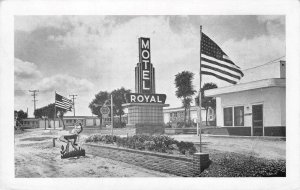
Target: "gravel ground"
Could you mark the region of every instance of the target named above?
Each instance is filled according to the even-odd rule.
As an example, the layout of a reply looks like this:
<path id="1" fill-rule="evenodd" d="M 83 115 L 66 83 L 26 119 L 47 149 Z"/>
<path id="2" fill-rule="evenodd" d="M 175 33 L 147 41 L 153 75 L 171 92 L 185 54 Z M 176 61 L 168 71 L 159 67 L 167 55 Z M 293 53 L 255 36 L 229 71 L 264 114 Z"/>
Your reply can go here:
<path id="1" fill-rule="evenodd" d="M 120 162 L 87 154 L 85 157 L 64 159 L 60 159 L 60 143 L 56 143 L 56 147 L 53 147 L 52 142 L 52 137 L 57 137 L 67 132 L 64 131 L 58 132 L 57 131 L 53 133 L 41 130 L 29 130 L 31 131 L 15 135 L 15 177 L 27 178 L 52 177 L 171 177 L 172 175 L 151 170 Z"/>
<path id="2" fill-rule="evenodd" d="M 206 136 L 202 135 L 202 145 L 203 151 L 208 153 L 212 152 L 230 152 L 262 158 L 274 160 L 286 160 L 286 141 L 278 138 L 270 138 L 266 139 L 262 138 L 240 137 L 234 137 Z M 199 145 L 199 136 L 195 135 L 174 135 L 170 136 L 177 140 L 182 141 L 187 141 L 192 142 Z"/>

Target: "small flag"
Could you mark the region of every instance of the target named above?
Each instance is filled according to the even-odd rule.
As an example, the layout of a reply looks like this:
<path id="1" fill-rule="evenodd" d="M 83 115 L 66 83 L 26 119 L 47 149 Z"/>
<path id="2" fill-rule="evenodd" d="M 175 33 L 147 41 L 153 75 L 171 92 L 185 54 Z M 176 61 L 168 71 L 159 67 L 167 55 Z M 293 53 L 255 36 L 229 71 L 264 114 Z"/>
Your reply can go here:
<path id="1" fill-rule="evenodd" d="M 56 93 L 55 96 L 55 106 L 66 110 L 71 111 L 72 105 L 73 105 L 72 100 L 66 98 Z"/>
<path id="2" fill-rule="evenodd" d="M 244 75 L 240 68 L 231 61 L 230 59 L 217 44 L 206 35 L 202 32 L 201 45 L 201 74 L 210 75 L 233 84 L 236 84 Z"/>

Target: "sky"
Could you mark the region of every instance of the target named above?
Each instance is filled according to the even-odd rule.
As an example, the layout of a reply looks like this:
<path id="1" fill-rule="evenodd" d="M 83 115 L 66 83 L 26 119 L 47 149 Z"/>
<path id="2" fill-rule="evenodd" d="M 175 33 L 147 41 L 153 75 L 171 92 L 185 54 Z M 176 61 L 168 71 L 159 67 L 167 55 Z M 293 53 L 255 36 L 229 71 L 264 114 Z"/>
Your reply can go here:
<path id="1" fill-rule="evenodd" d="M 138 37 L 149 37 L 151 41 L 151 60 L 155 69 L 156 93 L 167 94 L 166 103 L 173 107 L 181 107 L 181 101 L 175 95 L 176 88 L 174 83 L 175 75 L 183 71 L 190 71 L 195 73 L 193 83 L 195 90 L 199 90 L 199 41 L 200 37 L 199 26 L 202 25 L 204 33 L 214 40 L 233 61 L 237 65 L 243 70 L 257 66 L 285 55 L 285 17 L 279 15 L 265 16 L 195 16 L 182 15 L 166 16 L 108 16 L 15 16 L 14 51 L 14 87 L 15 91 L 14 110 L 24 110 L 28 108 L 29 116 L 33 116 L 33 98 L 28 90 L 38 90 L 36 107 L 40 108 L 54 102 L 54 91 L 66 97 L 72 94 L 78 95 L 75 101 L 76 115 L 92 115 L 88 105 L 99 91 L 110 91 L 123 87 L 134 92 L 135 86 L 135 76 L 134 69 L 138 60 Z M 203 82 L 215 82 L 219 87 L 232 85 L 210 76 L 202 76 Z M 65 115 L 74 115 L 71 111 Z"/>

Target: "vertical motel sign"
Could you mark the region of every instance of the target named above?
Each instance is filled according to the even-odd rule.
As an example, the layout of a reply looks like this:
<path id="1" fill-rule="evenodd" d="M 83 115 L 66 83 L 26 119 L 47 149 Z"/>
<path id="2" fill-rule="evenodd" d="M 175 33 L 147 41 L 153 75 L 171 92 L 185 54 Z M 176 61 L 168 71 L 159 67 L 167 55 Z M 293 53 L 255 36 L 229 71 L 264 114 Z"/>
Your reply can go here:
<path id="1" fill-rule="evenodd" d="M 164 104 L 166 99 L 166 95 L 164 94 L 155 94 L 155 71 L 153 66 L 151 62 L 150 47 L 150 38 L 148 38 L 140 37 L 138 42 L 139 52 L 139 62 L 135 68 L 136 86 L 136 93 L 129 93 L 125 95 L 126 101 L 128 103 L 149 103 Z"/>
<path id="2" fill-rule="evenodd" d="M 150 38 L 139 38 L 139 60 L 142 65 L 141 74 L 141 78 L 142 78 L 141 82 L 142 88 L 142 92 L 140 93 L 151 93 L 151 88 L 152 88 L 151 84 L 152 78 L 151 72 L 150 47 Z"/>

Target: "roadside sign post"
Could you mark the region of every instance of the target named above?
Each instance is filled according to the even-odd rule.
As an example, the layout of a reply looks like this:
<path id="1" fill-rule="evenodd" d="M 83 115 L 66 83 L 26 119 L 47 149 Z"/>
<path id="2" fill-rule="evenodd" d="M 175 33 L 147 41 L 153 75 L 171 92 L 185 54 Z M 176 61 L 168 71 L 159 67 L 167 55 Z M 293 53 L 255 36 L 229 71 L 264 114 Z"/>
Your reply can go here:
<path id="1" fill-rule="evenodd" d="M 110 111 L 109 107 L 105 104 L 100 108 L 100 113 L 101 113 L 103 118 L 107 118 Z M 113 127 L 112 124 L 111 127 Z"/>
<path id="2" fill-rule="evenodd" d="M 100 108 L 100 112 L 102 115 L 106 115 L 109 114 L 110 110 L 108 106 L 104 105 Z"/>

